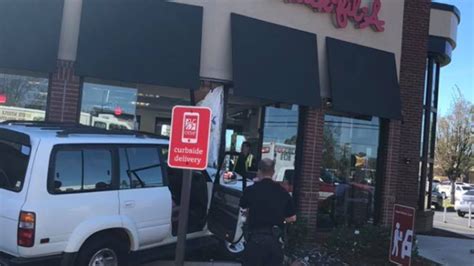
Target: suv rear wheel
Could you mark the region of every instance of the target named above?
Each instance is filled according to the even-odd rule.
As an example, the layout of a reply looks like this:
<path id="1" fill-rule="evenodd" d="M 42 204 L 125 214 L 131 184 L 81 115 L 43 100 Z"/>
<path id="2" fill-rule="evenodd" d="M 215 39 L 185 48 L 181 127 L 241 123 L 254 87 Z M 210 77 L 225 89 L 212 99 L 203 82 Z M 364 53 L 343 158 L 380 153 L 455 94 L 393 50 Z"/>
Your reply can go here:
<path id="1" fill-rule="evenodd" d="M 79 252 L 76 265 L 81 266 L 118 266 L 127 265 L 128 259 L 129 250 L 128 245 L 119 239 L 109 236 L 105 236 L 101 235 L 90 239 L 85 243 Z"/>
<path id="2" fill-rule="evenodd" d="M 464 212 L 462 212 L 458 210 L 457 213 L 459 217 L 464 217 L 466 213 Z"/>

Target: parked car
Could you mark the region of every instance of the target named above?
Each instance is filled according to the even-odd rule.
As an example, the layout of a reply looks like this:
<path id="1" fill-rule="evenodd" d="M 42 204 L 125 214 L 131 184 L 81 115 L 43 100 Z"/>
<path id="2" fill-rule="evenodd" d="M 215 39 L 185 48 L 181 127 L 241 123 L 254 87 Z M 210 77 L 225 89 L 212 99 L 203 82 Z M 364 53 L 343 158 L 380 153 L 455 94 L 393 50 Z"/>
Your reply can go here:
<path id="1" fill-rule="evenodd" d="M 28 263 L 35 265 L 41 262 L 59 261 L 64 265 L 99 265 L 106 260 L 109 265 L 121 265 L 135 254 L 145 250 L 176 242 L 177 227 L 179 212 L 182 174 L 181 170 L 167 167 L 166 158 L 169 141 L 137 132 L 111 131 L 90 127 L 49 123 L 9 122 L 0 126 L 0 264 L 14 265 Z M 223 242 L 230 252 L 243 252 L 243 244 L 234 247 L 243 240 L 241 211 L 238 205 L 242 190 L 219 185 L 220 178 L 214 178 L 215 170 L 193 171 L 188 232 L 188 239 L 206 236 L 213 234 Z"/>
<path id="2" fill-rule="evenodd" d="M 455 207 L 454 207 L 457 212 L 458 216 L 463 217 L 468 213 L 469 213 L 469 204 L 471 204 L 471 212 L 474 213 L 474 189 L 472 189 L 463 194 L 460 198 L 460 200 L 455 201 Z"/>
<path id="3" fill-rule="evenodd" d="M 460 183 L 455 183 L 455 200 L 459 199 L 464 193 L 474 188 L 471 184 L 458 182 Z M 451 190 L 452 188 L 451 183 L 442 183 L 438 186 L 439 188 L 439 192 L 445 197 L 450 198 L 451 196 Z"/>
<path id="4" fill-rule="evenodd" d="M 431 194 L 431 205 L 436 209 L 440 209 L 443 205 L 444 196 L 439 192 L 437 184 L 433 184 Z"/>

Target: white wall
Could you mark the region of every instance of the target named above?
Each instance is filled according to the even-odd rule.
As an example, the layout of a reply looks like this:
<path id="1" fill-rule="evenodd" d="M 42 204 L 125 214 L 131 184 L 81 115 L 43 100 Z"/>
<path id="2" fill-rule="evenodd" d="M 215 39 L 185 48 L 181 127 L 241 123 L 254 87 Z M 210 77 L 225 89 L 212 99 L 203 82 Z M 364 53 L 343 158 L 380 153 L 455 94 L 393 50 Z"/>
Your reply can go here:
<path id="1" fill-rule="evenodd" d="M 456 47 L 457 35 L 457 30 L 459 22 L 458 18 L 453 12 L 449 11 L 434 9 L 432 7 L 430 14 L 430 20 L 429 35 L 434 36 L 443 37 L 449 39 L 454 48 Z"/>
<path id="2" fill-rule="evenodd" d="M 318 51 L 322 96 L 328 96 L 328 80 L 325 45 L 325 37 L 327 36 L 358 44 L 391 52 L 396 55 L 397 68 L 399 73 L 400 65 L 404 0 L 381 0 L 382 6 L 378 18 L 385 21 L 385 32 L 375 32 L 371 28 L 355 29 L 353 23 L 349 22 L 347 27 L 342 29 L 335 27 L 333 23 L 333 14 L 316 13 L 304 5 L 298 4 L 288 4 L 281 0 L 171 0 L 174 2 L 185 3 L 204 7 L 201 61 L 201 77 L 210 78 L 232 80 L 231 41 L 230 12 L 232 12 L 289 27 L 317 34 L 318 42 Z M 363 1 L 365 6 L 368 1 Z"/>

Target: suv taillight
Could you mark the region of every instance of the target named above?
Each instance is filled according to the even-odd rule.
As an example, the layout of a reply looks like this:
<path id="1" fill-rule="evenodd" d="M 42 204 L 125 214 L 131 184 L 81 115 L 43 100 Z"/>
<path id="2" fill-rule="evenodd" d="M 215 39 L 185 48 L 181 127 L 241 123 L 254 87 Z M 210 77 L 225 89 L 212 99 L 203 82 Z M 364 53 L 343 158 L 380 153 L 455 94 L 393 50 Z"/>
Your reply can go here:
<path id="1" fill-rule="evenodd" d="M 24 247 L 33 247 L 34 243 L 35 235 L 35 226 L 36 218 L 35 213 L 31 212 L 27 212 L 21 211 L 20 214 L 19 222 L 18 227 L 18 245 Z"/>

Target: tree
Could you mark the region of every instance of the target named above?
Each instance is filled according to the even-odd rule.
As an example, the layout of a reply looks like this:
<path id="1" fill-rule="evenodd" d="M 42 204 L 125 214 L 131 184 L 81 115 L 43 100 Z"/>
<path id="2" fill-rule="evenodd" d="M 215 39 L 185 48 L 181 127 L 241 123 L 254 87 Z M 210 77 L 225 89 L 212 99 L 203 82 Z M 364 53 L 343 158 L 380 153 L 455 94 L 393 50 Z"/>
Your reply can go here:
<path id="1" fill-rule="evenodd" d="M 291 145 L 296 145 L 297 143 L 297 137 L 298 136 L 294 135 L 290 138 L 287 138 L 284 142 L 284 144 Z"/>
<path id="2" fill-rule="evenodd" d="M 454 95 L 452 104 L 449 113 L 445 116 L 439 118 L 437 133 L 437 140 L 435 158 L 435 163 L 450 180 L 452 185 L 451 194 L 451 200 L 454 204 L 455 181 L 462 176 L 468 176 L 468 172 L 474 165 L 474 137 L 472 132 L 474 112 L 474 104 L 467 100 L 458 89 Z"/>

